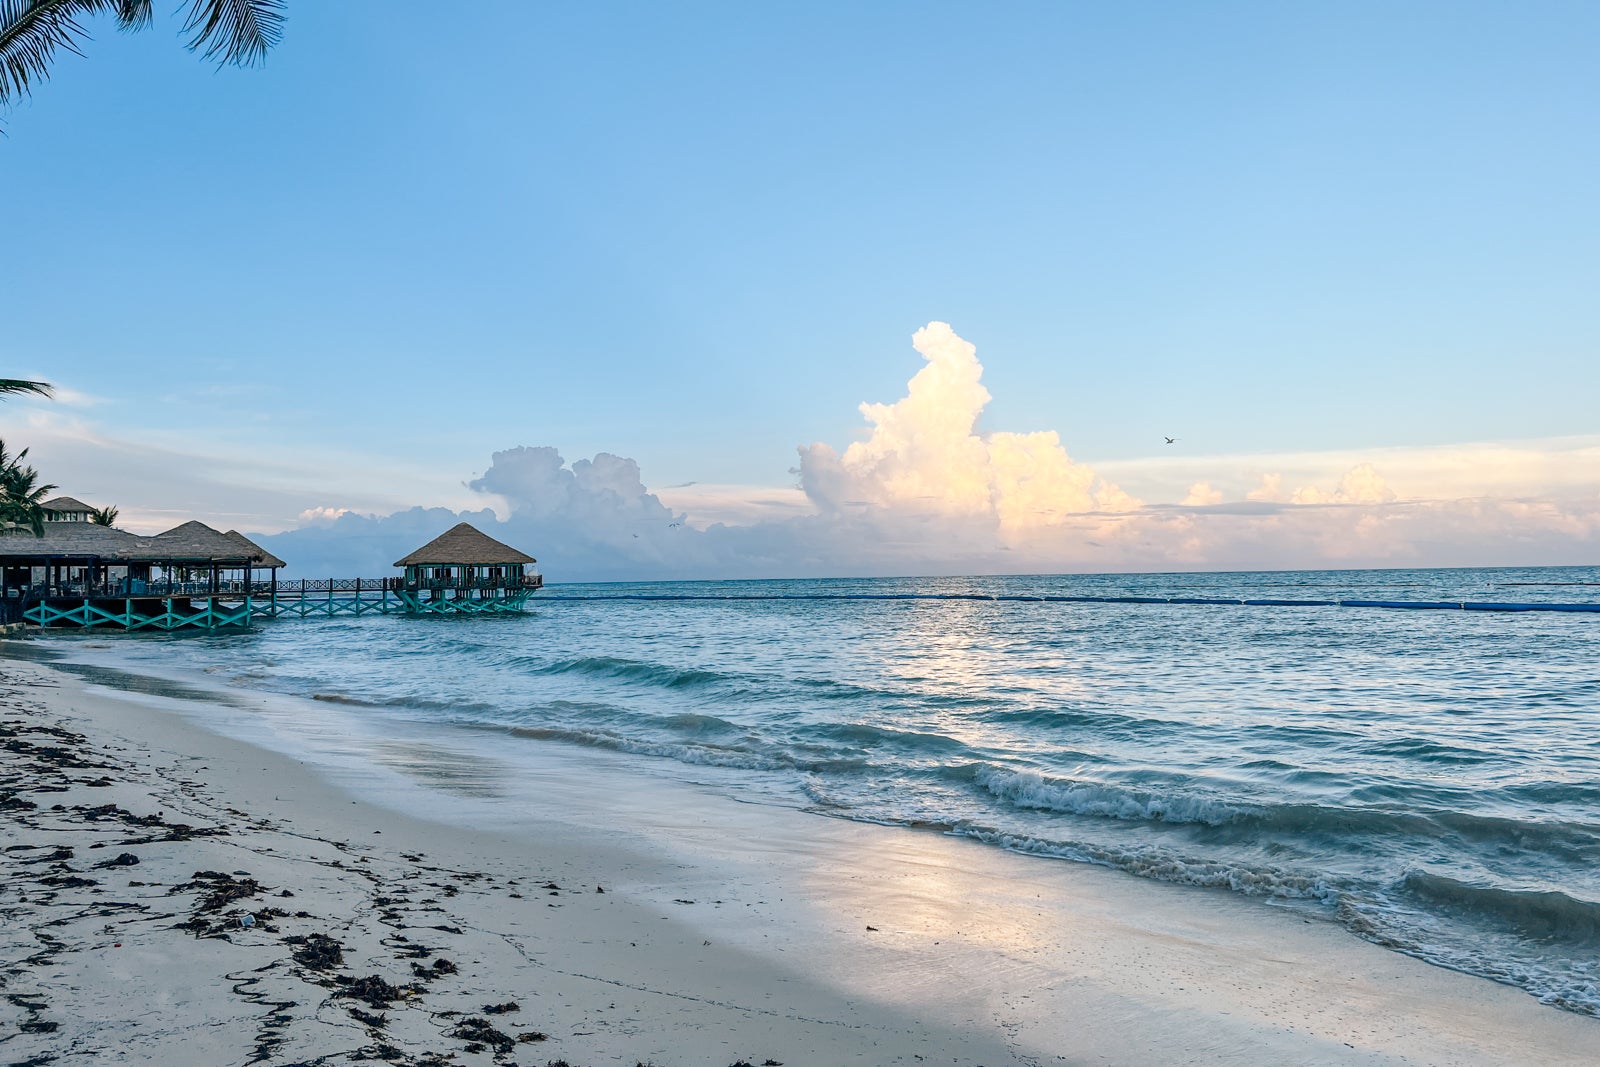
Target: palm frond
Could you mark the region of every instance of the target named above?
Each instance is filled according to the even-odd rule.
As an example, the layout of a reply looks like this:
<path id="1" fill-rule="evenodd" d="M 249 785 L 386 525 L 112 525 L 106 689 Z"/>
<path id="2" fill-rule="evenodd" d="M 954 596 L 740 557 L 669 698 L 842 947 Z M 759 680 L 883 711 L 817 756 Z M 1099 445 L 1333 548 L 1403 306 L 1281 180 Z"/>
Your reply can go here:
<path id="1" fill-rule="evenodd" d="M 29 453 L 29 448 L 25 447 L 17 454 L 13 456 L 7 453 L 5 441 L 0 438 L 0 479 L 4 478 L 6 472 L 15 467 L 20 466 Z"/>
<path id="2" fill-rule="evenodd" d="M 93 524 L 105 527 L 113 527 L 115 522 L 119 515 L 119 509 L 114 505 L 96 509 L 91 512 L 90 520 Z"/>
<path id="3" fill-rule="evenodd" d="M 44 536 L 44 523 L 49 520 L 45 509 L 36 501 L 7 499 L 0 501 L 0 519 L 19 527 L 28 527 L 35 536 Z"/>
<path id="4" fill-rule="evenodd" d="M 81 55 L 78 44 L 89 36 L 79 19 L 106 9 L 113 0 L 0 0 L 0 105 L 8 104 L 29 93 L 33 80 L 42 80 L 47 77 L 50 63 L 59 48 Z"/>
<path id="5" fill-rule="evenodd" d="M 0 0 L 0 108 L 9 105 L 29 93 L 34 82 L 47 79 L 52 61 L 60 49 L 81 55 L 80 43 L 90 38 L 82 20 L 101 13 L 114 14 L 121 30 L 136 31 L 149 27 L 153 18 L 153 0 Z M 192 0 L 183 32 L 193 34 L 187 47 L 221 63 L 253 66 L 279 41 L 284 17 L 284 0 Z"/>
<path id="6" fill-rule="evenodd" d="M 153 7 L 152 0 L 116 0 L 116 13 L 120 28 L 126 31 L 135 31 L 148 27 L 153 19 Z"/>
<path id="7" fill-rule="evenodd" d="M 241 65 L 252 65 L 262 60 L 269 49 L 279 41 L 284 17 L 282 0 L 193 0 L 185 31 L 196 33 L 187 46 L 194 51 L 201 51 L 203 58 Z"/>
<path id="8" fill-rule="evenodd" d="M 52 393 L 52 386 L 46 382 L 12 379 L 0 379 L 0 395 L 29 394 L 50 397 Z"/>

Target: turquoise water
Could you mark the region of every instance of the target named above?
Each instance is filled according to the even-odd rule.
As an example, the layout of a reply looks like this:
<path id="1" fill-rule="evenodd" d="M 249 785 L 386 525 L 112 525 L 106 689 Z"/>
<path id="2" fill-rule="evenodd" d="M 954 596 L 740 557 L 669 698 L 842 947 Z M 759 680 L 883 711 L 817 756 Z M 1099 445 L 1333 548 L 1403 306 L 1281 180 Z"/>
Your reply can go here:
<path id="1" fill-rule="evenodd" d="M 593 746 L 625 754 L 642 770 L 692 776 L 710 766 L 741 799 L 803 806 L 825 815 L 923 827 L 1050 859 L 1103 864 L 1146 878 L 1228 890 L 1331 917 L 1362 936 L 1441 964 L 1513 984 L 1559 1007 L 1600 1015 L 1600 615 L 988 600 L 982 597 L 1107 596 L 1600 602 L 1600 568 L 695 583 L 552 587 L 525 617 L 470 620 L 383 618 L 280 621 L 243 636 L 118 638 L 119 661 L 171 667 L 178 644 L 187 670 L 225 674 L 237 684 L 340 702 L 350 714 L 503 734 L 502 757 L 551 745 Z"/>

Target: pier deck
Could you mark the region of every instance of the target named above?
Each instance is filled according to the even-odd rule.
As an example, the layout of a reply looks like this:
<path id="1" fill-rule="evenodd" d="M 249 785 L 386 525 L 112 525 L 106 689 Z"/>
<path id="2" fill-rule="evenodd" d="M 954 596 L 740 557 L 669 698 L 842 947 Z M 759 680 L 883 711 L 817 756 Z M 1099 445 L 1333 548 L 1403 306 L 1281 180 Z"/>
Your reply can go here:
<path id="1" fill-rule="evenodd" d="M 21 619 L 39 626 L 141 630 L 212 629 L 250 626 L 258 619 L 377 614 L 502 614 L 522 611 L 529 596 L 543 585 L 539 574 L 495 579 L 428 581 L 409 581 L 403 578 L 310 579 L 274 582 L 121 582 L 56 588 L 22 602 Z"/>

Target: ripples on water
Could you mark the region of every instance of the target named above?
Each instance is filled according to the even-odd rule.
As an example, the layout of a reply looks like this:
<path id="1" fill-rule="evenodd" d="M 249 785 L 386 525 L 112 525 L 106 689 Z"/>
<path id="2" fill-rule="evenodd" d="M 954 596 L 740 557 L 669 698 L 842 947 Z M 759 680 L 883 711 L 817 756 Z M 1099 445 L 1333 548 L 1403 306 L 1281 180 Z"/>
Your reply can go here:
<path id="1" fill-rule="evenodd" d="M 138 638 L 120 646 L 131 660 L 166 661 L 172 641 L 242 684 L 348 703 L 359 713 L 498 730 L 524 742 L 593 745 L 657 762 L 726 767 L 761 796 L 788 794 L 829 815 L 931 827 L 1022 852 L 1096 863 L 1172 882 L 1227 889 L 1329 914 L 1366 937 L 1452 967 L 1519 985 L 1552 1004 L 1600 1015 L 1600 615 L 951 600 L 784 600 L 763 597 L 829 595 L 1108 595 L 1584 601 L 1600 600 L 1600 567 L 1560 569 L 918 579 L 565 586 L 525 617 L 500 620 L 335 619 L 279 622 L 240 637 Z M 625 593 L 744 599 L 616 600 Z"/>

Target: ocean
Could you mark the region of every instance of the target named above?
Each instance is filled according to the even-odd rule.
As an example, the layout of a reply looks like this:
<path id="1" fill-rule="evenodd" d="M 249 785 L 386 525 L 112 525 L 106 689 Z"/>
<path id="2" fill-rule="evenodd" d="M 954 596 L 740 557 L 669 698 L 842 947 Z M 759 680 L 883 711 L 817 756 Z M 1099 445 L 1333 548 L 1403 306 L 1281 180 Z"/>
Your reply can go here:
<path id="1" fill-rule="evenodd" d="M 911 826 L 1057 862 L 1096 864 L 1203 892 L 1228 891 L 1338 922 L 1359 936 L 1438 964 L 1514 985 L 1559 1008 L 1600 1016 L 1600 614 L 1044 600 L 1082 596 L 1207 599 L 1600 602 L 1600 567 L 657 583 L 550 586 L 522 617 L 458 619 L 381 616 L 272 621 L 241 635 L 48 634 L 47 645 L 68 660 L 310 699 L 367 732 L 436 740 L 440 752 L 488 744 L 501 762 L 578 748 L 615 753 L 618 791 L 634 776 L 694 780 L 737 802 L 791 806 L 829 817 Z"/>

